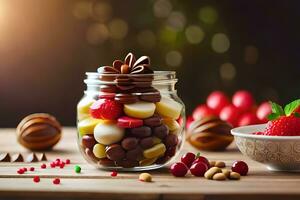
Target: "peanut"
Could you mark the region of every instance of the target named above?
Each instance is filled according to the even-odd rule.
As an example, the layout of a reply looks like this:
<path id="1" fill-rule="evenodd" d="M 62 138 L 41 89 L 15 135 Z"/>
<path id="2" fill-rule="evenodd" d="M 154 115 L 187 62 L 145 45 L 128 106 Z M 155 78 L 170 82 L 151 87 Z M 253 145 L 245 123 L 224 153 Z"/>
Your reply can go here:
<path id="1" fill-rule="evenodd" d="M 217 167 L 213 167 L 211 168 L 205 172 L 204 177 L 207 179 L 212 179 L 215 174 L 217 173 L 221 173 L 223 171 L 219 168 Z"/>
<path id="2" fill-rule="evenodd" d="M 216 162 L 217 161 L 209 161 L 210 167 L 214 167 Z"/>
<path id="3" fill-rule="evenodd" d="M 212 178 L 213 180 L 217 180 L 221 181 L 222 180 L 226 180 L 226 176 L 222 173 L 218 173 L 214 174 Z"/>
<path id="4" fill-rule="evenodd" d="M 236 172 L 231 172 L 229 178 L 233 180 L 239 180 L 240 178 L 240 174 Z"/>
<path id="5" fill-rule="evenodd" d="M 139 176 L 139 180 L 141 181 L 148 182 L 152 182 L 152 178 L 151 174 L 147 173 L 141 173 Z"/>
<path id="6" fill-rule="evenodd" d="M 230 176 L 231 171 L 227 169 L 222 169 L 222 172 L 228 179 Z"/>
<path id="7" fill-rule="evenodd" d="M 216 161 L 214 166 L 216 167 L 223 168 L 227 165 L 222 161 Z"/>

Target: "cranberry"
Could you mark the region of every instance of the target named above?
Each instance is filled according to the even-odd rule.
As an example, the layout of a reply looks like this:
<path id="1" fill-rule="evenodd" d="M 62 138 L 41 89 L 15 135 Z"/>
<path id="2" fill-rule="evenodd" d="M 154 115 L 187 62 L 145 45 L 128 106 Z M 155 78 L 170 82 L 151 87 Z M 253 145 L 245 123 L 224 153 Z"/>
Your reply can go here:
<path id="1" fill-rule="evenodd" d="M 203 163 L 206 164 L 209 169 L 210 167 L 210 166 L 209 162 L 206 158 L 202 156 L 198 156 L 194 161 L 193 164 L 201 162 L 199 163 Z"/>
<path id="2" fill-rule="evenodd" d="M 205 172 L 208 170 L 208 166 L 204 163 L 202 162 L 198 162 L 196 163 L 195 163 L 191 166 L 190 171 L 194 176 L 200 176 L 198 177 L 204 176 Z"/>
<path id="3" fill-rule="evenodd" d="M 227 105 L 229 104 L 229 101 L 227 97 L 223 92 L 219 91 L 214 91 L 207 97 L 207 101 L 206 102 L 207 106 L 213 110 L 216 114 L 219 114 L 222 109 Z"/>
<path id="4" fill-rule="evenodd" d="M 18 170 L 17 173 L 20 174 L 25 174 L 23 173 L 25 172 L 22 168 Z"/>
<path id="5" fill-rule="evenodd" d="M 72 163 L 71 162 L 70 159 L 66 159 L 65 163 L 68 164 Z"/>
<path id="6" fill-rule="evenodd" d="M 170 168 L 170 172 L 175 176 L 178 177 L 182 177 L 186 175 L 188 171 L 188 169 L 186 165 L 185 164 L 181 162 L 177 162 L 177 163 L 172 164 Z"/>
<path id="7" fill-rule="evenodd" d="M 272 111 L 271 106 L 269 102 L 262 102 L 264 103 L 260 104 L 256 112 L 256 115 L 259 120 L 263 123 L 266 123 L 268 121 L 267 116 L 272 113 Z"/>
<path id="8" fill-rule="evenodd" d="M 46 164 L 43 163 L 41 166 L 42 169 L 45 169 L 46 168 Z"/>
<path id="9" fill-rule="evenodd" d="M 254 113 L 246 113 L 244 114 L 239 118 L 238 122 L 238 126 L 243 126 L 255 124 L 259 123 L 259 121 Z"/>
<path id="10" fill-rule="evenodd" d="M 243 90 L 239 90 L 241 91 L 238 91 L 233 95 L 232 100 L 233 105 L 235 105 L 241 112 L 245 112 L 250 110 L 254 104 L 254 99 L 252 95 L 249 91 Z"/>
<path id="11" fill-rule="evenodd" d="M 27 170 L 26 166 L 25 168 L 24 166 L 23 171 L 26 172 Z"/>
<path id="12" fill-rule="evenodd" d="M 40 177 L 38 176 L 34 176 L 33 181 L 37 183 L 40 182 Z"/>
<path id="13" fill-rule="evenodd" d="M 197 107 L 196 108 L 193 112 L 193 119 L 201 119 L 201 118 L 215 115 L 213 110 L 207 106 L 203 104 L 204 105 L 201 105 Z"/>
<path id="14" fill-rule="evenodd" d="M 194 161 L 196 156 L 195 155 L 194 153 L 189 152 L 185 154 L 181 157 L 181 162 L 185 164 L 187 167 L 191 167 L 191 165 L 192 165 Z"/>
<path id="15" fill-rule="evenodd" d="M 225 107 L 221 110 L 220 115 L 220 119 L 229 123 L 233 126 L 236 126 L 237 124 L 237 119 L 239 118 L 240 114 L 240 112 L 238 108 L 237 108 L 233 105 L 229 105 Z"/>
<path id="16" fill-rule="evenodd" d="M 247 175 L 248 171 L 248 165 L 243 161 L 235 161 L 232 165 L 232 171 L 235 172 L 236 172 L 243 176 Z"/>
<path id="17" fill-rule="evenodd" d="M 55 178 L 53 181 L 53 184 L 60 184 L 60 179 L 59 178 Z"/>
<path id="18" fill-rule="evenodd" d="M 29 170 L 30 171 L 34 171 L 36 169 L 34 167 L 30 167 Z"/>
<path id="19" fill-rule="evenodd" d="M 55 162 L 51 162 L 50 165 L 51 168 L 55 168 L 56 165 Z"/>

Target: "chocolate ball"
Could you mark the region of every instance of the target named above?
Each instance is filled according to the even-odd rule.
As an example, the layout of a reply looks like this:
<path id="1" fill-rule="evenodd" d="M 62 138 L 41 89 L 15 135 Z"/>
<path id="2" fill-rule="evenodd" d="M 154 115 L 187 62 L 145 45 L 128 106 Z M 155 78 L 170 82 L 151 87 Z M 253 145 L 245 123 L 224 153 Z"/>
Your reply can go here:
<path id="1" fill-rule="evenodd" d="M 20 144 L 25 147 L 31 150 L 46 150 L 51 149 L 54 145 L 58 143 L 61 137 L 61 127 L 60 123 L 56 119 L 56 118 L 48 114 L 44 113 L 38 113 L 29 115 L 22 120 L 17 127 L 16 131 L 17 135 L 17 139 Z"/>
<path id="2" fill-rule="evenodd" d="M 233 137 L 230 132 L 232 128 L 232 126 L 226 122 L 216 117 L 206 117 L 204 118 L 198 119 L 191 123 L 189 130 L 187 132 L 187 139 L 190 143 L 192 145 L 200 150 L 204 150 L 217 151 L 223 150 L 233 141 Z"/>

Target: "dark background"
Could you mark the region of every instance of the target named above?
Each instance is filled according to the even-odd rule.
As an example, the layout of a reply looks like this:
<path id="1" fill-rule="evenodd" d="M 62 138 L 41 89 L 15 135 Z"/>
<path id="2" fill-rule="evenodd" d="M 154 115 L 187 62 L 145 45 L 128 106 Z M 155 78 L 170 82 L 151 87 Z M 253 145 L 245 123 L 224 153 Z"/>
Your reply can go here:
<path id="1" fill-rule="evenodd" d="M 299 64 L 300 50 L 299 11 L 300 1 L 251 0 L 247 1 L 233 0 L 212 1 L 202 0 L 177 1 L 173 0 L 133 0 L 129 1 L 51 0 L 1 0 L 0 5 L 0 127 L 14 127 L 25 115 L 36 112 L 48 112 L 54 115 L 65 125 L 75 125 L 76 105 L 83 94 L 85 87 L 83 81 L 85 71 L 96 71 L 98 66 L 111 64 L 114 59 L 124 57 L 130 50 L 138 56 L 150 55 L 154 70 L 176 70 L 179 80 L 177 86 L 179 95 L 186 104 L 188 113 L 198 104 L 204 102 L 208 93 L 216 89 L 226 91 L 230 96 L 236 89 L 249 89 L 254 95 L 258 102 L 269 99 L 284 103 L 297 98 L 300 93 Z"/>

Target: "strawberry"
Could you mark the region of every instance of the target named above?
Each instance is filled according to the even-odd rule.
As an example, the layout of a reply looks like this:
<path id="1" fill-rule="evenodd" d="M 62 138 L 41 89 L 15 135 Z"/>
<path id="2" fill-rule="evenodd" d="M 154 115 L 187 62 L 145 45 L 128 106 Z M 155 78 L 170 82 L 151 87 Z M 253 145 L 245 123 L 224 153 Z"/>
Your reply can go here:
<path id="1" fill-rule="evenodd" d="M 91 105 L 90 109 L 90 113 L 93 118 L 108 120 L 114 120 L 121 116 L 122 114 L 123 108 L 122 104 L 110 99 L 99 99 Z"/>
<path id="2" fill-rule="evenodd" d="M 268 117 L 270 121 L 267 124 L 266 130 L 264 132 L 265 135 L 286 136 L 300 136 L 300 114 L 294 111 L 299 107 L 300 103 L 300 99 L 298 99 L 285 106 L 284 109 L 279 105 L 275 103 L 271 102 L 272 110 L 272 112 Z"/>

